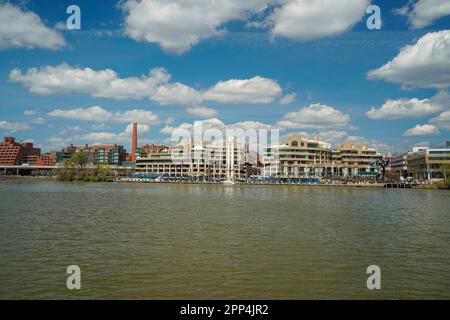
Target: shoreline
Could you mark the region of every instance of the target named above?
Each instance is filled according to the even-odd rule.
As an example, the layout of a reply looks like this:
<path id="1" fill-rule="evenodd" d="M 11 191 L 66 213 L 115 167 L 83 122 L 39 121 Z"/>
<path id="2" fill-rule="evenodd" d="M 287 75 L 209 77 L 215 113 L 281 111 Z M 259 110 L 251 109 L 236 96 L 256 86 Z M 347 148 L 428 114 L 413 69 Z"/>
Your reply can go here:
<path id="1" fill-rule="evenodd" d="M 359 188 L 376 188 L 399 189 L 411 189 L 434 190 L 450 190 L 450 188 L 443 188 L 436 184 L 422 184 L 404 187 L 399 187 L 400 183 L 335 183 L 337 184 L 329 183 L 260 183 L 236 182 L 235 185 L 238 186 L 242 185 L 249 186 L 281 186 L 304 187 L 336 187 Z M 60 182 L 89 183 L 96 183 L 100 182 L 109 183 L 118 183 L 141 184 L 169 184 L 192 185 L 221 185 L 227 187 L 231 187 L 234 185 L 226 185 L 221 182 L 207 182 L 185 181 L 128 181 L 126 180 L 122 181 L 118 180 L 100 181 L 87 181 L 77 180 L 67 181 L 59 180 L 55 177 L 41 176 L 0 176 L 0 182 L 19 180 L 29 180 L 27 179 L 46 181 Z M 398 185 L 398 187 L 386 186 L 389 185 Z"/>
<path id="2" fill-rule="evenodd" d="M 109 183 L 119 183 L 142 184 L 163 184 L 208 185 L 220 185 L 230 187 L 230 185 L 225 185 L 220 182 L 206 182 L 184 181 L 122 181 L 118 180 L 114 181 L 88 181 L 90 182 L 76 180 L 70 181 L 63 181 L 59 180 L 55 177 L 39 176 L 0 176 L 0 181 L 8 181 L 33 179 L 40 180 L 45 180 L 57 182 L 64 182 L 87 183 L 96 183 L 100 182 Z M 350 187 L 354 188 L 358 187 L 371 188 L 383 188 L 385 184 L 381 183 L 359 183 L 361 184 L 354 183 L 342 184 L 312 183 L 309 184 L 307 183 L 302 184 L 298 183 L 256 183 L 240 182 L 236 182 L 235 185 L 262 186 L 287 186 L 300 187 L 304 186 L 311 187 Z"/>

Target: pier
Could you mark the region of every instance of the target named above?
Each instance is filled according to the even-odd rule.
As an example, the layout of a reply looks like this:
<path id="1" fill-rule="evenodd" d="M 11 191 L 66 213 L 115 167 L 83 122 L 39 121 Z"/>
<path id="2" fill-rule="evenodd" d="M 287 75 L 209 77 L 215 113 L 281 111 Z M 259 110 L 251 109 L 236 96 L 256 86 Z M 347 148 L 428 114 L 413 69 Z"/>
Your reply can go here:
<path id="1" fill-rule="evenodd" d="M 403 183 L 400 182 L 396 183 L 398 182 L 394 183 L 386 183 L 384 184 L 384 188 L 392 188 L 396 189 L 400 188 L 407 189 L 411 189 L 415 188 L 416 185 L 411 182 L 407 182 Z"/>

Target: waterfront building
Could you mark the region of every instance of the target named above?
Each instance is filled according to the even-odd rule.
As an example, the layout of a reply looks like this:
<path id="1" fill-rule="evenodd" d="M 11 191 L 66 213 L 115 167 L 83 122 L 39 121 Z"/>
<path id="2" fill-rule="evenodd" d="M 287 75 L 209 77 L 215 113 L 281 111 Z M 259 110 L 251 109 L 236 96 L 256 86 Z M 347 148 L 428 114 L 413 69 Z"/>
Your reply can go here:
<path id="1" fill-rule="evenodd" d="M 450 148 L 434 148 L 422 147 L 420 148 L 413 148 L 412 152 L 408 153 L 407 158 L 407 165 L 408 171 L 414 179 L 424 180 L 439 179 L 444 178 L 444 174 L 443 169 L 446 166 L 450 166 Z"/>
<path id="2" fill-rule="evenodd" d="M 47 153 L 45 154 L 41 154 L 41 155 L 37 161 L 36 164 L 38 166 L 56 166 L 56 160 L 53 154 L 51 153 Z"/>
<path id="3" fill-rule="evenodd" d="M 268 177 L 278 176 L 291 178 L 315 176 L 319 176 L 326 175 L 332 167 L 331 158 L 332 153 L 331 144 L 315 139 L 311 139 L 298 135 L 288 136 L 287 143 L 277 146 L 273 146 L 266 148 L 263 157 L 263 176 Z"/>
<path id="4" fill-rule="evenodd" d="M 66 160 L 68 160 L 77 152 L 86 152 L 89 156 L 90 164 L 93 165 L 101 164 L 102 165 L 121 166 L 126 160 L 127 153 L 123 146 L 115 144 L 113 145 L 96 145 L 88 146 L 90 145 L 75 146 L 71 144 L 71 145 L 64 147 L 60 152 L 56 152 L 56 160 L 58 163 L 62 163 Z"/>
<path id="5" fill-rule="evenodd" d="M 201 143 L 190 140 L 181 141 L 173 147 L 163 149 L 159 152 L 150 153 L 147 156 L 136 159 L 136 172 L 152 176 L 162 176 L 172 178 L 186 178 L 210 181 L 229 180 L 237 180 L 245 178 L 245 165 L 244 161 L 246 148 L 240 145 L 236 140 L 233 139 L 226 142 L 203 142 Z"/>
<path id="6" fill-rule="evenodd" d="M 164 151 L 169 149 L 167 146 L 159 144 L 144 144 L 140 149 L 140 157 L 145 157 L 152 154 L 156 153 L 160 153 Z"/>
<path id="7" fill-rule="evenodd" d="M 45 160 L 41 158 L 41 148 L 35 148 L 32 143 L 28 142 L 22 143 L 16 142 L 15 137 L 5 137 L 3 142 L 0 142 L 0 164 L 9 166 L 26 164 L 31 165 L 41 165 Z"/>
<path id="8" fill-rule="evenodd" d="M 377 175 L 377 169 L 372 166 L 371 162 L 382 159 L 382 155 L 374 148 L 370 148 L 367 143 L 361 143 L 357 144 L 348 142 L 336 146 L 332 154 L 332 158 L 333 162 L 341 172 L 342 175 L 365 176 Z"/>
<path id="9" fill-rule="evenodd" d="M 391 173 L 396 176 L 401 177 L 407 177 L 408 175 L 408 163 L 407 161 L 408 157 L 408 153 L 404 153 L 406 154 L 402 154 L 394 156 L 391 161 Z"/>
<path id="10" fill-rule="evenodd" d="M 298 135 L 292 135 L 287 138 L 287 143 L 276 146 L 271 146 L 265 149 L 263 157 L 263 177 L 270 177 L 292 178 L 315 177 L 322 177 L 329 178 L 355 176 L 375 176 L 378 172 L 376 168 L 372 167 L 371 162 L 382 157 L 380 153 L 375 149 L 370 147 L 366 144 L 360 144 L 346 143 L 339 145 L 333 150 L 330 143 Z"/>
<path id="11" fill-rule="evenodd" d="M 126 151 L 123 146 L 115 144 L 116 145 L 111 145 L 105 146 L 101 145 L 97 146 L 91 146 L 89 149 L 90 152 L 93 153 L 93 164 L 96 165 L 98 164 L 114 166 L 120 166 L 126 159 Z"/>

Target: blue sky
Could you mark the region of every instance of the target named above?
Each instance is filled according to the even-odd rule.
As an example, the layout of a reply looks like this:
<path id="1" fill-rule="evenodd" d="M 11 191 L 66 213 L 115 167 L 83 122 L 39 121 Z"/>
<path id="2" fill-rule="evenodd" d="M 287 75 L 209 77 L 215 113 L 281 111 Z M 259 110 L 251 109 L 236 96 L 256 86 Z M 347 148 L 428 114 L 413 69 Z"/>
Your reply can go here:
<path id="1" fill-rule="evenodd" d="M 346 141 L 367 142 L 386 151 L 403 151 L 418 143 L 436 145 L 450 138 L 448 83 L 449 65 L 444 62 L 450 51 L 449 34 L 437 33 L 450 29 L 450 12 L 444 10 L 430 18 L 423 6 L 439 5 L 440 0 L 394 1 L 370 1 L 381 8 L 382 30 L 368 30 L 366 23 L 369 14 L 325 7 L 312 24 L 303 24 L 304 0 L 272 1 L 263 12 L 258 7 L 236 8 L 226 15 L 205 16 L 205 21 L 198 25 L 187 4 L 178 6 L 178 20 L 162 21 L 156 26 L 144 13 L 133 12 L 132 1 L 62 1 L 42 0 L 37 1 L 0 1 L 0 19 L 7 12 L 20 16 L 7 23 L 0 21 L 0 135 L 13 135 L 22 140 L 32 140 L 46 151 L 59 148 L 66 144 L 105 143 L 117 142 L 129 146 L 128 120 L 143 119 L 141 142 L 166 142 L 172 129 L 195 120 L 217 119 L 221 125 L 249 125 L 281 127 L 283 136 L 295 132 L 317 135 L 334 143 Z M 142 76 L 158 83 L 147 87 L 133 98 L 121 94 L 114 88 L 105 88 L 111 79 L 123 79 Z M 81 30 L 65 30 L 66 7 L 76 3 L 81 9 Z M 409 45 L 418 47 L 414 56 L 400 56 L 400 67 L 390 66 L 388 72 L 379 72 L 368 79 L 368 71 L 379 69 L 400 54 L 400 50 Z M 334 19 L 345 26 L 340 30 L 323 35 L 314 35 L 315 31 Z M 81 88 L 73 77 L 66 81 L 63 77 L 78 71 L 84 74 L 80 77 L 92 82 Z M 300 16 L 282 15 L 283 6 L 291 5 L 298 10 Z M 164 73 L 156 79 L 149 76 L 149 69 L 164 68 Z M 343 6 L 360 2 L 367 7 L 368 0 L 339 0 Z M 158 4 L 149 15 L 169 2 L 164 0 L 145 0 Z M 100 72 L 110 69 L 116 73 L 103 81 Z M 421 56 L 430 40 L 440 44 Z M 410 11 L 401 16 L 393 11 L 408 5 Z M 200 38 L 187 44 L 185 39 L 196 33 L 200 33 Z M 86 68 L 90 68 L 96 81 L 88 77 Z M 249 22 L 258 22 L 262 27 L 248 27 Z M 407 79 L 422 77 L 426 80 L 412 82 Z M 282 31 L 286 25 L 296 32 Z M 37 68 L 34 76 L 28 72 L 32 68 Z M 38 24 L 34 28 L 20 23 Z M 424 48 L 416 45 L 421 38 Z M 186 100 L 181 93 L 188 89 Z M 33 13 L 35 19 L 24 19 Z M 21 73 L 12 76 L 14 68 Z M 366 114 L 374 107 L 372 116 Z M 54 86 L 54 76 L 59 84 Z M 166 88 L 175 89 L 167 93 Z"/>

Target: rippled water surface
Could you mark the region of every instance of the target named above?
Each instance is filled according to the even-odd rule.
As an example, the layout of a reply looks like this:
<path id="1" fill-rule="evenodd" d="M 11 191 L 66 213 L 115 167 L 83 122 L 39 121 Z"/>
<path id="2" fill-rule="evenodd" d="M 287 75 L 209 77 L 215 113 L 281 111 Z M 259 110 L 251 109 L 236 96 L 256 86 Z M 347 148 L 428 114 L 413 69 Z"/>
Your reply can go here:
<path id="1" fill-rule="evenodd" d="M 195 299 L 257 299 L 352 298 L 361 299 L 450 298 L 450 193 L 446 191 L 375 189 L 371 188 L 323 187 L 179 185 L 169 184 L 59 183 L 26 180 L 0 182 L 0 298 L 125 298 L 161 299 L 170 298 Z M 73 264 L 81 266 L 83 289 L 70 291 L 66 287 L 66 267 Z M 366 286 L 366 267 L 373 264 L 381 266 L 382 290 L 369 291 Z"/>

